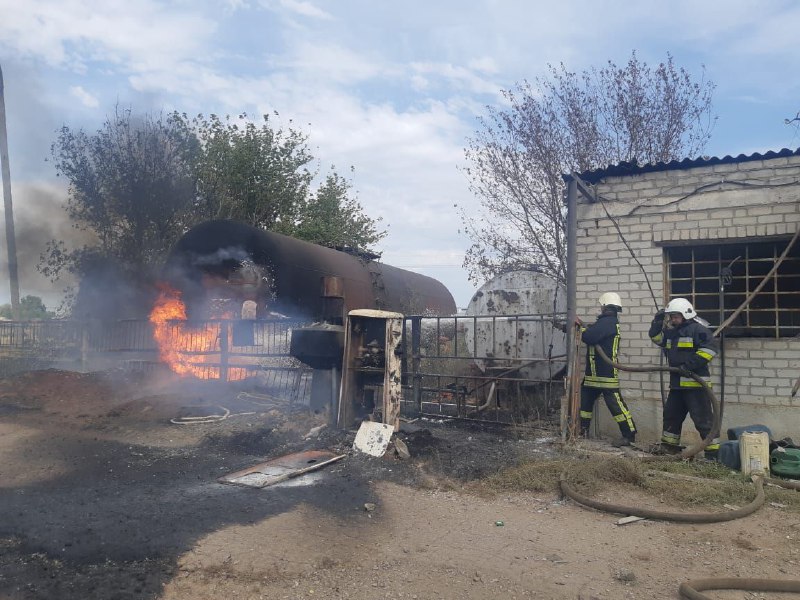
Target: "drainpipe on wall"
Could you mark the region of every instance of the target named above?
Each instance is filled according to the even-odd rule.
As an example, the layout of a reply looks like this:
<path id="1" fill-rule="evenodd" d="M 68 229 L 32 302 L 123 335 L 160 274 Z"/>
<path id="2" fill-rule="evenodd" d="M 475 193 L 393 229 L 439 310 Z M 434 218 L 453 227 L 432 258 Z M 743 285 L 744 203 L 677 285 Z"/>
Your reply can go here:
<path id="1" fill-rule="evenodd" d="M 569 402 L 575 392 L 572 388 L 576 379 L 572 376 L 574 371 L 578 367 L 577 362 L 574 325 L 576 318 L 576 245 L 577 223 L 577 182 L 573 176 L 565 176 L 567 183 L 567 262 L 566 266 L 567 290 L 567 324 L 568 372 L 567 379 L 569 386 L 562 401 L 561 412 L 561 425 L 562 439 L 566 441 L 568 429 Z"/>

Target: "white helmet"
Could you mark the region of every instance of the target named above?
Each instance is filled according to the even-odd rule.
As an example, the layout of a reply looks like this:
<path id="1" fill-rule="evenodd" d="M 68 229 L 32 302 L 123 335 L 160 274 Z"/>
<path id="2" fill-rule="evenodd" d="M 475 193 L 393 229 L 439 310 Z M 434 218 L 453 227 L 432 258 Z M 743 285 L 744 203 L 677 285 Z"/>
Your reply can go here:
<path id="1" fill-rule="evenodd" d="M 620 313 L 622 309 L 621 299 L 618 293 L 612 292 L 606 292 L 599 297 L 599 304 L 602 306 L 612 306 L 617 308 Z"/>
<path id="2" fill-rule="evenodd" d="M 685 319 L 689 320 L 698 316 L 694 309 L 692 304 L 686 298 L 674 298 L 669 302 L 665 308 L 665 313 L 680 313 Z"/>

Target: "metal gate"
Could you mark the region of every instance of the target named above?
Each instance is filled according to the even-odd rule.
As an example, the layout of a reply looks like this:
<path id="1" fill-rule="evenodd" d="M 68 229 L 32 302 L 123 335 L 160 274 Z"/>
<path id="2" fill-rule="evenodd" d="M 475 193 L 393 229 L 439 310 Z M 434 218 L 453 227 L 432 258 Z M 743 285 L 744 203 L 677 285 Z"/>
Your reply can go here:
<path id="1" fill-rule="evenodd" d="M 564 390 L 564 376 L 566 369 L 566 334 L 563 330 L 566 314 L 500 315 L 440 317 L 410 316 L 405 318 L 403 349 L 404 414 L 460 418 L 509 423 L 550 419 L 558 411 Z"/>

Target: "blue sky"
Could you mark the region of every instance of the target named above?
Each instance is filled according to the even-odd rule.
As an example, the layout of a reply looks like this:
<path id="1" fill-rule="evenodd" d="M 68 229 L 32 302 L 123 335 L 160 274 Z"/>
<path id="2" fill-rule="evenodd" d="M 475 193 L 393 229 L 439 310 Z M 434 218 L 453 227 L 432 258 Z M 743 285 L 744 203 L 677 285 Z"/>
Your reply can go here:
<path id="1" fill-rule="evenodd" d="M 35 263 L 46 239 L 69 232 L 58 208 L 66 195 L 47 158 L 58 126 L 95 130 L 118 103 L 140 112 L 180 110 L 189 113 L 280 113 L 280 123 L 304 130 L 323 173 L 333 164 L 341 174 L 355 166 L 353 184 L 369 216 L 382 216 L 390 234 L 380 245 L 385 263 L 434 276 L 450 289 L 460 307 L 466 306 L 474 290 L 460 266 L 470 241 L 458 233 L 460 222 L 455 204 L 477 210 L 462 171 L 464 147 L 488 105 L 502 106 L 500 91 L 544 73 L 548 63 L 562 62 L 575 71 L 611 60 L 623 64 L 634 49 L 644 61 L 656 64 L 672 52 L 677 64 L 716 83 L 714 106 L 718 119 L 706 153 L 719 156 L 800 146 L 798 132 L 783 121 L 800 111 L 800 57 L 796 39 L 800 26 L 800 5 L 790 1 L 620 2 L 501 0 L 383 2 L 379 0 L 197 0 L 155 1 L 0 0 L 0 63 L 4 74 L 13 189 L 23 293 L 45 296 L 48 307 L 56 303 L 56 291 L 35 274 Z M 0 302 L 8 302 L 7 284 L 0 287 Z M 0 256 L 6 262 L 4 238 Z"/>

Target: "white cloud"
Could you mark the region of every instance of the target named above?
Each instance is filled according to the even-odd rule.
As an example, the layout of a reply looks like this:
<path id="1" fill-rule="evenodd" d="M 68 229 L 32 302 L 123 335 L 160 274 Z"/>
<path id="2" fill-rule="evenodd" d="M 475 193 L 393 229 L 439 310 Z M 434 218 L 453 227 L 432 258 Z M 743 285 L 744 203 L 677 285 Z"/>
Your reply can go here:
<path id="1" fill-rule="evenodd" d="M 314 5 L 313 3 L 304 1 L 292 0 L 280 0 L 280 5 L 290 11 L 303 16 L 329 20 L 333 18 L 330 14 Z"/>
<path id="2" fill-rule="evenodd" d="M 71 86 L 70 91 L 71 95 L 78 99 L 84 106 L 91 108 L 95 108 L 99 106 L 99 102 L 97 98 L 88 92 L 81 86 Z"/>
<path id="3" fill-rule="evenodd" d="M 131 2 L 116 0 L 100 3 L 87 3 L 80 0 L 43 0 L 35 2 L 15 2 L 11 0 L 0 0 L 0 38 L 2 47 L 13 49 L 15 53 L 42 60 L 48 64 L 82 70 L 90 63 L 105 62 L 123 69 L 165 68 L 176 59 L 201 56 L 215 29 L 215 23 L 208 18 L 150 0 Z"/>
<path id="4" fill-rule="evenodd" d="M 452 204 L 475 206 L 464 176 L 455 168 L 464 162 L 463 148 L 486 104 L 501 106 L 500 90 L 545 72 L 547 63 L 563 62 L 575 71 L 610 60 L 623 64 L 635 47 L 646 62 L 662 61 L 668 49 L 693 72 L 706 62 L 710 76 L 719 83 L 718 103 L 738 98 L 737 117 L 744 117 L 741 106 L 758 101 L 757 111 L 775 110 L 775 98 L 796 96 L 799 84 L 790 78 L 800 65 L 794 33 L 800 28 L 800 8 L 782 1 L 765 6 L 751 1 L 605 3 L 507 0 L 380 3 L 352 0 L 330 2 L 295 0 L 201 0 L 86 3 L 79 0 L 0 1 L 0 52 L 40 69 L 50 66 L 47 93 L 59 99 L 69 92 L 89 108 L 99 108 L 97 97 L 146 98 L 154 104 L 190 112 L 281 113 L 281 122 L 306 130 L 323 172 L 332 163 L 341 172 L 355 165 L 354 184 L 369 215 L 383 215 L 392 232 L 384 244 L 387 262 L 442 264 L 430 262 L 469 245 L 455 233 L 460 223 Z M 783 117 L 794 113 L 783 106 L 776 130 L 761 133 L 764 143 L 780 139 Z M 446 267 L 449 288 L 466 279 L 455 267 Z M 762 140 L 750 139 L 722 153 L 749 147 L 763 149 Z M 731 137 L 742 136 L 741 118 L 729 127 Z M 68 77 L 70 71 L 82 73 L 80 86 Z M 53 102 L 53 110 L 62 121 L 64 108 Z"/>
<path id="5" fill-rule="evenodd" d="M 276 60 L 274 64 L 280 68 L 295 71 L 303 77 L 319 83 L 320 81 L 335 82 L 350 86 L 371 78 L 381 78 L 391 76 L 394 69 L 374 57 L 368 57 L 361 53 L 338 44 L 326 43 L 321 43 L 315 40 L 301 40 L 294 43 L 288 57 L 282 60 Z"/>
<path id="6" fill-rule="evenodd" d="M 474 69 L 448 63 L 420 62 L 415 62 L 410 65 L 414 73 L 424 75 L 429 82 L 432 78 L 441 83 L 450 83 L 456 87 L 472 93 L 491 95 L 497 93 L 499 86 L 497 82 L 488 80 L 476 74 Z"/>

